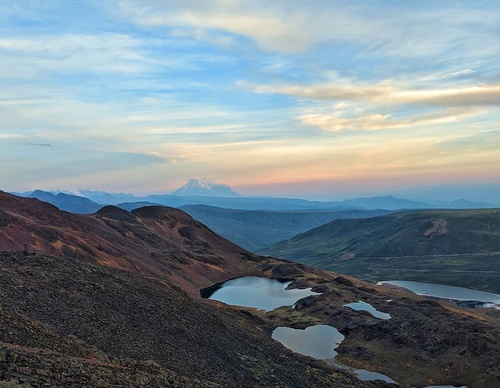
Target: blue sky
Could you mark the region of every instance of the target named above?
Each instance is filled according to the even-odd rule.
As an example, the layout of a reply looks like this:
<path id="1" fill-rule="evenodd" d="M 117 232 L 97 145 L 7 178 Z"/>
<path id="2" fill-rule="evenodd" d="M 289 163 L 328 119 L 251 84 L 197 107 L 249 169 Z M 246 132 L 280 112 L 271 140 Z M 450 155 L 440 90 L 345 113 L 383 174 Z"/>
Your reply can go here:
<path id="1" fill-rule="evenodd" d="M 141 194 L 174 190 L 190 178 L 203 177 L 229 185 L 241 193 L 336 199 L 344 193 L 370 193 L 445 183 L 483 183 L 500 181 L 500 3 L 496 1 L 286 1 L 165 1 L 20 0 L 0 2 L 0 189 L 11 191 L 92 188 Z"/>

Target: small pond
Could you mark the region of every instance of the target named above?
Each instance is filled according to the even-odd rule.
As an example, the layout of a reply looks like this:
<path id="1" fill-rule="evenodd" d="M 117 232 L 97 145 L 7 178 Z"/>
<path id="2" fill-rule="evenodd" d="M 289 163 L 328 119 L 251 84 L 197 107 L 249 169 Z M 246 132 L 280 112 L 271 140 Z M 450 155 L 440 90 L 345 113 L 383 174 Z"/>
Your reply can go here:
<path id="1" fill-rule="evenodd" d="M 441 385 L 437 386 L 427 386 L 423 388 L 467 388 L 467 386 L 461 386 L 445 385 Z"/>
<path id="2" fill-rule="evenodd" d="M 337 354 L 336 349 L 345 337 L 333 327 L 326 325 L 316 325 L 308 327 L 304 330 L 285 327 L 278 327 L 273 331 L 272 338 L 278 341 L 288 348 L 295 352 L 315 358 L 320 359 L 327 359 L 334 358 Z"/>
<path id="3" fill-rule="evenodd" d="M 313 295 L 319 295 L 319 293 L 313 292 L 310 288 L 304 289 L 285 289 L 293 282 L 252 276 L 249 276 L 227 281 L 213 288 L 213 292 L 202 291 L 202 297 L 222 302 L 227 304 L 255 308 L 269 311 L 282 306 L 291 306 L 300 299 Z"/>
<path id="4" fill-rule="evenodd" d="M 356 369 L 344 366 L 333 361 L 337 354 L 336 350 L 345 337 L 335 328 L 327 325 L 316 325 L 308 327 L 304 330 L 285 327 L 278 327 L 273 331 L 272 338 L 278 341 L 291 350 L 298 353 L 318 359 L 326 360 L 331 365 L 341 369 L 349 371 L 357 376 L 357 378 L 363 381 L 374 381 L 379 380 L 390 383 L 397 384 L 394 380 L 383 374 L 362 369 Z"/>
<path id="5" fill-rule="evenodd" d="M 320 294 L 307 289 L 286 289 L 292 281 L 249 276 L 227 281 L 206 289 L 201 290 L 202 297 L 233 305 L 256 308 L 269 311 L 282 306 L 292 306 L 300 299 L 308 296 Z M 342 367 L 332 361 L 337 354 L 336 350 L 345 337 L 335 328 L 327 325 L 315 325 L 302 330 L 285 327 L 278 327 L 273 331 L 272 338 L 278 341 L 291 350 L 304 355 L 319 359 L 328 360 L 339 367 L 349 370 L 362 380 L 382 380 L 388 382 L 394 382 L 388 377 L 379 373 Z M 369 312 L 377 314 L 385 314 L 378 311 L 368 304 L 361 301 L 353 305 L 374 309 Z"/>
<path id="6" fill-rule="evenodd" d="M 399 281 L 386 281 L 378 282 L 379 285 L 388 284 L 398 286 L 408 289 L 419 295 L 424 295 L 434 297 L 460 301 L 467 301 L 480 302 L 480 307 L 500 307 L 500 295 L 492 293 L 480 291 L 459 287 L 427 283 L 423 283 L 411 281 Z"/>
<path id="7" fill-rule="evenodd" d="M 388 383 L 397 384 L 396 382 L 387 376 L 383 374 L 362 369 L 354 369 L 355 374 L 360 380 L 365 381 L 375 381 L 380 380 Z"/>
<path id="8" fill-rule="evenodd" d="M 360 300 L 359 302 L 355 303 L 353 303 L 345 304 L 344 307 L 348 307 L 355 310 L 360 311 L 366 311 L 373 315 L 374 317 L 382 319 L 387 320 L 391 318 L 391 314 L 381 312 L 374 308 L 371 304 L 364 302 Z"/>

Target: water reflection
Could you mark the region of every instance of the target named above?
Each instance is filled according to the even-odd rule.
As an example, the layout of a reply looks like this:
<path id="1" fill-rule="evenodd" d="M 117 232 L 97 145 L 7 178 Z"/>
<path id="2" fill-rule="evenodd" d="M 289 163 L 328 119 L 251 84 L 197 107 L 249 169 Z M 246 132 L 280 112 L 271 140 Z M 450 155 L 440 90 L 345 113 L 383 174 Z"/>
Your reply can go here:
<path id="1" fill-rule="evenodd" d="M 348 307 L 355 310 L 360 311 L 366 311 L 373 315 L 375 317 L 382 319 L 387 320 L 391 318 L 391 314 L 381 312 L 374 308 L 371 304 L 364 302 L 360 300 L 359 302 L 355 303 L 351 303 L 344 305 L 344 307 Z"/>
<path id="2" fill-rule="evenodd" d="M 359 379 L 363 381 L 375 381 L 380 380 L 388 383 L 397 384 L 396 382 L 387 376 L 383 374 L 362 369 L 354 369 L 354 372 Z"/>
<path id="3" fill-rule="evenodd" d="M 249 276 L 228 281 L 221 284 L 219 288 L 210 295 L 203 295 L 210 299 L 219 301 L 227 304 L 247 307 L 251 307 L 269 311 L 282 306 L 290 306 L 300 299 L 313 295 L 319 295 L 319 293 L 313 292 L 310 288 L 304 289 L 286 289 L 292 281 L 279 281 L 281 280 Z"/>
<path id="4" fill-rule="evenodd" d="M 415 282 L 413 281 L 399 281 L 386 281 L 378 282 L 378 284 L 390 284 L 408 289 L 419 295 L 423 295 L 453 300 L 464 301 L 475 301 L 497 305 L 500 305 L 500 295 L 492 293 L 459 287 L 436 284 Z"/>
<path id="5" fill-rule="evenodd" d="M 423 388 L 467 388 L 467 386 L 461 386 L 445 385 L 441 385 L 437 386 L 427 386 Z"/>
<path id="6" fill-rule="evenodd" d="M 327 359 L 334 358 L 337 354 L 336 349 L 345 337 L 333 327 L 325 325 L 314 325 L 303 330 L 286 327 L 278 327 L 273 331 L 272 338 L 278 341 L 288 348 L 295 352 L 319 359 Z"/>

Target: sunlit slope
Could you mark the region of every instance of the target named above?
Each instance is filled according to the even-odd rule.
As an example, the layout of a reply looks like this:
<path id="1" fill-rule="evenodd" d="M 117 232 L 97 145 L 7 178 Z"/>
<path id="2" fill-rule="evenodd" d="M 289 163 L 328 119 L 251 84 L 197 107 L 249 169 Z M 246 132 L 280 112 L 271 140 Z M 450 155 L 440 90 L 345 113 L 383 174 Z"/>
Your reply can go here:
<path id="1" fill-rule="evenodd" d="M 32 250 L 45 254 L 77 258 L 83 257 L 105 266 L 161 277 L 167 277 L 188 292 L 198 296 L 199 287 L 205 287 L 222 280 L 247 274 L 249 270 L 249 264 L 259 259 L 245 250 L 219 236 L 205 226 L 180 210 L 162 206 L 138 208 L 130 212 L 108 205 L 92 215 L 74 214 L 62 211 L 47 203 L 31 198 L 23 198 L 0 192 L 0 250 L 11 251 Z"/>
<path id="2" fill-rule="evenodd" d="M 260 253 L 293 260 L 326 269 L 342 272 L 368 280 L 393 279 L 409 279 L 466 286 L 500 292 L 500 209 L 485 209 L 483 210 L 427 210 L 400 212 L 368 219 L 338 220 L 298 235 L 291 239 L 277 243 L 268 248 L 258 251 Z"/>

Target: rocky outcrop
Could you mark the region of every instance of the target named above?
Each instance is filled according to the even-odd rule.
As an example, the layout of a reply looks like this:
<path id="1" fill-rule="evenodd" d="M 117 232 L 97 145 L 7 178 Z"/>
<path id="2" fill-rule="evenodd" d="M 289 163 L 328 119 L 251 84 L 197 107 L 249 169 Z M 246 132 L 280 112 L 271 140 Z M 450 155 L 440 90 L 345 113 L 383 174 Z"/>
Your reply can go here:
<path id="1" fill-rule="evenodd" d="M 86 259 L 65 258 L 19 253 L 0 253 L 0 350 L 0 381 L 15 384 L 81 386 L 141 386 L 305 387 L 368 387 L 374 385 L 361 382 L 346 373 L 336 370 L 321 362 L 286 351 L 281 345 L 271 339 L 271 327 L 267 321 L 245 310 L 225 308 L 191 297 L 175 285 L 136 273 L 99 266 Z"/>
<path id="2" fill-rule="evenodd" d="M 169 279 L 193 295 L 198 296 L 199 289 L 228 278 L 245 275 L 251 270 L 247 262 L 259 262 L 260 258 L 217 235 L 208 228 L 180 210 L 165 207 L 155 206 L 137 209 L 131 213 L 113 206 L 106 206 L 93 215 L 80 215 L 64 212 L 51 205 L 32 198 L 23 198 L 0 192 L 0 250 L 16 251 L 21 250 L 36 251 L 40 253 L 75 258 L 86 258 L 101 265 L 140 273 L 150 276 Z"/>
<path id="3" fill-rule="evenodd" d="M 337 360 L 352 367 L 376 371 L 389 376 L 404 387 L 436 385 L 451 385 L 488 388 L 500 384 L 500 365 L 496 360 L 500 359 L 500 320 L 488 318 L 477 311 L 458 308 L 451 304 L 426 299 L 407 292 L 375 286 L 369 287 L 352 278 L 336 277 L 330 281 L 309 280 L 300 282 L 304 287 L 307 283 L 317 291 L 322 291 L 321 295 L 304 298 L 297 302 L 294 310 L 282 308 L 279 313 L 271 312 L 267 314 L 276 324 L 303 329 L 313 324 L 327 324 L 336 328 L 346 337 L 338 349 Z M 361 300 L 369 303 L 378 310 L 391 315 L 390 319 L 382 320 L 365 311 L 356 311 L 343 305 Z"/>

